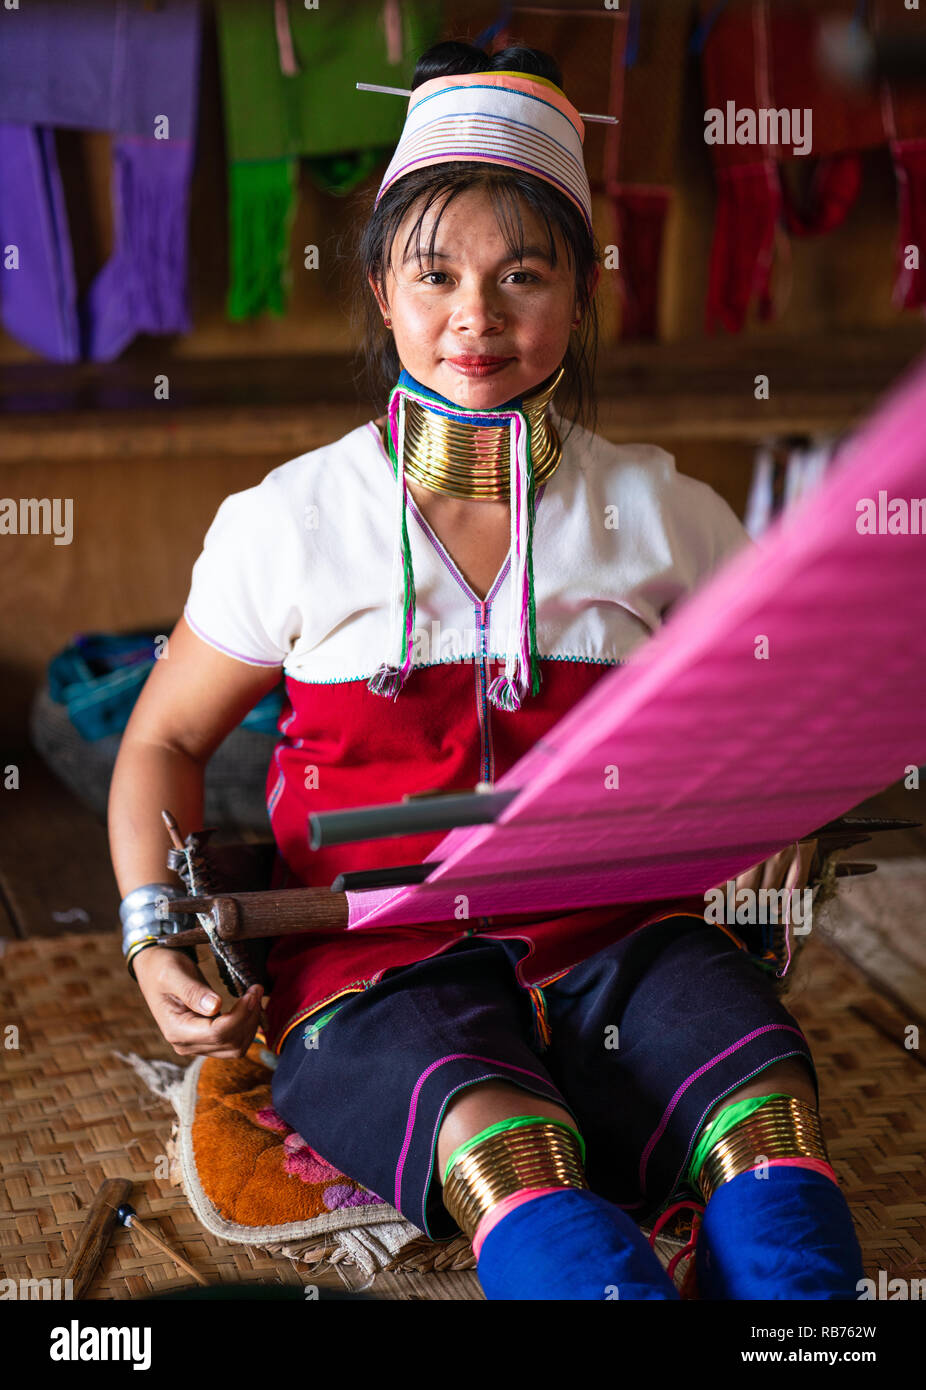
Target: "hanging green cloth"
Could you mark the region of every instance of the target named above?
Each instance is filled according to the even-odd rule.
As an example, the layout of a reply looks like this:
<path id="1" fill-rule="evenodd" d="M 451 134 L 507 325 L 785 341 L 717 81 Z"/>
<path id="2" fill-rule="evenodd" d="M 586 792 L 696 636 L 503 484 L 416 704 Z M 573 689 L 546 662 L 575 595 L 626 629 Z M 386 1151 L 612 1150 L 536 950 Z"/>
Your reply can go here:
<path id="1" fill-rule="evenodd" d="M 315 182 L 329 193 L 348 194 L 391 157 L 405 121 L 407 99 L 356 90 L 356 81 L 409 88 L 419 54 L 440 38 L 443 18 L 440 0 L 369 0 L 344 5 L 319 4 L 314 10 L 292 0 L 216 0 L 216 10 L 229 169 L 230 275 L 227 310 L 230 320 L 248 319 L 267 309 L 277 316 L 284 314 L 292 283 L 289 248 L 298 188 L 299 160 L 306 159 Z"/>

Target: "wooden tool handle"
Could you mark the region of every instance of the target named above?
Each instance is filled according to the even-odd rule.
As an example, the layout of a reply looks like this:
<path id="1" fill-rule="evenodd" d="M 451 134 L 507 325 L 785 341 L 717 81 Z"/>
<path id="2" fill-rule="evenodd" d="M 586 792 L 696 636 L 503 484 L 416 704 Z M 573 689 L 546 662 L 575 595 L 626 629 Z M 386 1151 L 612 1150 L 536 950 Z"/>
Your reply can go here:
<path id="1" fill-rule="evenodd" d="M 73 1299 L 80 1299 L 91 1282 L 98 1267 L 116 1221 L 116 1210 L 131 1196 L 132 1182 L 126 1179 L 111 1179 L 104 1182 L 95 1195 L 89 1208 L 65 1273 L 65 1280 L 73 1280 Z"/>
<path id="2" fill-rule="evenodd" d="M 332 892 L 328 888 L 309 888 L 248 892 L 172 900 L 171 911 L 187 913 L 205 913 L 211 917 L 220 938 L 230 941 L 316 931 L 339 930 L 348 927 L 349 912 L 346 894 Z M 170 934 L 159 939 L 159 944 L 170 947 L 192 945 L 207 939 L 202 926 L 188 931 Z"/>

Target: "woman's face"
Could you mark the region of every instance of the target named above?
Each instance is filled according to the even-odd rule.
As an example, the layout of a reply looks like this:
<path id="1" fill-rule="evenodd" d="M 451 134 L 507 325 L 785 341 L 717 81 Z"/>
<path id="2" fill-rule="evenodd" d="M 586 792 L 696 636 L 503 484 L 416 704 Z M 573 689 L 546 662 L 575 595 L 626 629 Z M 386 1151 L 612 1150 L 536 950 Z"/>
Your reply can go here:
<path id="1" fill-rule="evenodd" d="M 525 242 L 523 262 L 510 256 L 487 189 L 473 188 L 455 197 L 444 210 L 436 233 L 433 262 L 428 257 L 431 229 L 440 209 L 433 205 L 422 221 L 420 266 L 413 236 L 407 261 L 400 263 L 406 241 L 418 213 L 412 208 L 398 229 L 386 278 L 385 298 L 370 281 L 383 315 L 390 317 L 397 350 L 402 366 L 421 383 L 458 404 L 473 409 L 490 409 L 537 387 L 562 364 L 571 329 L 578 325 L 574 275 L 560 231 L 555 229 L 557 266 L 548 260 L 549 242 L 544 223 L 527 207 L 521 206 Z M 474 371 L 472 359 L 483 364 Z M 505 360 L 490 366 L 491 358 Z"/>

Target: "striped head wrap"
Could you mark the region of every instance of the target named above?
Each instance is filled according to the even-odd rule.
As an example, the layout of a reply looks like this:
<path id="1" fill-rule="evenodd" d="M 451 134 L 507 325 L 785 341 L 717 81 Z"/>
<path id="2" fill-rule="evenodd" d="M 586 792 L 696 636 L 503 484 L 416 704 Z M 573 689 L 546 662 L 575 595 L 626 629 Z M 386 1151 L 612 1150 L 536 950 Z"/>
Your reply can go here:
<path id="1" fill-rule="evenodd" d="M 416 169 L 456 160 L 504 166 L 544 179 L 578 207 L 591 234 L 592 228 L 590 187 L 583 159 L 584 121 L 560 88 L 547 79 L 519 72 L 493 71 L 439 77 L 424 82 L 410 94 L 407 117 L 400 140 L 377 193 L 376 204 L 396 181 Z M 407 486 L 403 467 L 406 403 L 410 398 L 426 409 L 476 427 L 505 423 L 510 428 L 511 594 L 505 671 L 489 685 L 488 698 L 497 709 L 518 710 L 526 693 L 536 694 L 540 684 L 533 585 L 532 540 L 535 499 L 530 434 L 521 397 L 485 412 L 466 409 L 420 383 L 403 369 L 388 402 L 388 450 L 396 475 L 395 523 L 388 655 L 368 682 L 370 692 L 395 699 L 411 670 L 415 607 L 415 589 L 406 519 Z"/>
<path id="2" fill-rule="evenodd" d="M 473 161 L 508 166 L 545 180 L 566 196 L 581 212 L 591 233 L 592 225 L 590 188 L 583 157 L 584 121 L 560 88 L 547 79 L 518 72 L 493 71 L 438 77 L 425 82 L 411 93 L 403 133 L 377 193 L 376 204 L 395 181 L 415 169 L 455 160 Z"/>

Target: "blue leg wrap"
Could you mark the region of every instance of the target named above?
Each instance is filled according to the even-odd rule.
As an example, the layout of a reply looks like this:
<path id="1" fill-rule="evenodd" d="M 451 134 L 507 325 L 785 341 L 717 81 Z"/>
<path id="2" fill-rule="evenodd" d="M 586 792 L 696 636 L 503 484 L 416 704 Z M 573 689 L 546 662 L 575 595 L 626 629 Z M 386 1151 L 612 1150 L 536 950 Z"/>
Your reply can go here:
<path id="1" fill-rule="evenodd" d="M 486 1235 L 478 1260 L 478 1276 L 488 1300 L 676 1300 L 680 1297 L 636 1223 L 620 1209 L 590 1190 L 573 1188 L 541 1196 L 521 1204 L 501 1219 Z"/>
<path id="2" fill-rule="evenodd" d="M 794 1166 L 772 1166 L 761 1179 L 751 1169 L 720 1185 L 707 1204 L 696 1248 L 698 1297 L 715 1300 L 856 1300 L 859 1296 L 859 1282 L 865 1278 L 860 1249 L 847 1202 L 837 1185 L 828 1177 L 816 1171 Z"/>

